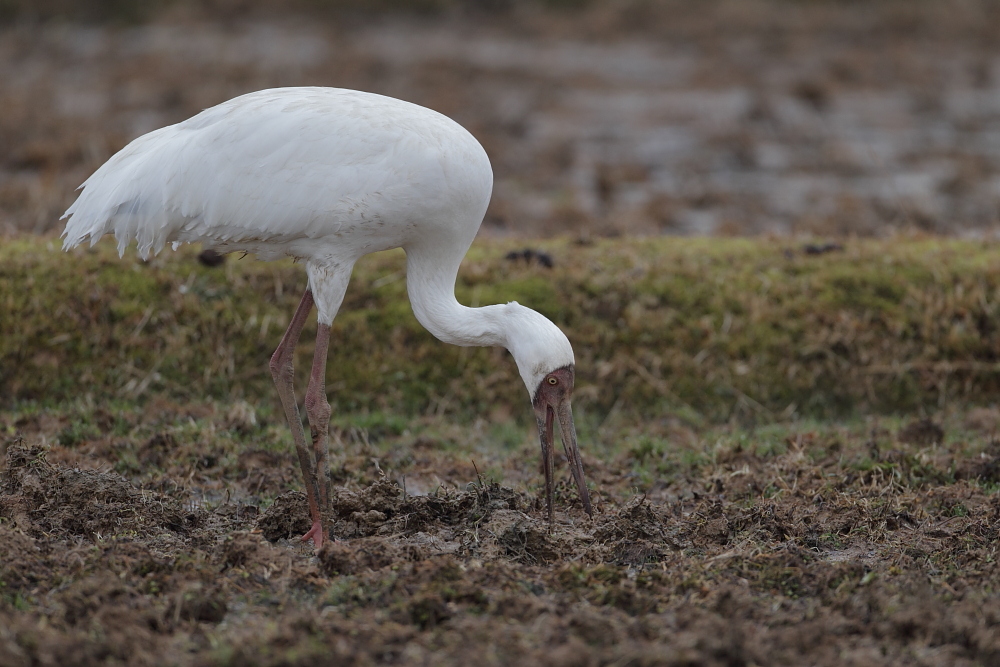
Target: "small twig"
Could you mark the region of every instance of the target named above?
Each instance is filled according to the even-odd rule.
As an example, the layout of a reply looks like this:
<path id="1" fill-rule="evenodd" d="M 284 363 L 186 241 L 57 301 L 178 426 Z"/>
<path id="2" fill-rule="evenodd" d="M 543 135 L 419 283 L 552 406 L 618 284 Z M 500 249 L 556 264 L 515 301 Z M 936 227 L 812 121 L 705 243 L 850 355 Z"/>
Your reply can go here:
<path id="1" fill-rule="evenodd" d="M 476 473 L 476 475 L 480 485 L 480 488 L 485 492 L 485 485 L 483 481 L 482 477 L 474 460 L 470 459 Z"/>

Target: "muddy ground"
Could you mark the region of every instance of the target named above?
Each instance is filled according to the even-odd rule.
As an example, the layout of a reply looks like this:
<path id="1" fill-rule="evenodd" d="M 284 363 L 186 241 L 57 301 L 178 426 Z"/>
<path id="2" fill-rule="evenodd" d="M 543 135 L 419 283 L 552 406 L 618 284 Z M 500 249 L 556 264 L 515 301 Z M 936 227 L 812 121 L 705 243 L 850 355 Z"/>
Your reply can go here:
<path id="1" fill-rule="evenodd" d="M 620 451 L 590 447 L 584 457 L 597 503 L 593 521 L 582 512 L 564 464 L 560 468 L 555 526 L 549 531 L 539 493 L 539 460 L 528 428 L 521 442 L 501 452 L 479 429 L 426 421 L 418 433 L 377 427 L 339 429 L 334 467 L 337 540 L 318 553 L 295 538 L 309 527 L 291 448 L 268 445 L 281 423 L 242 404 L 201 406 L 160 403 L 144 409 L 5 413 L 6 453 L 0 491 L 0 665 L 130 664 L 337 664 L 756 665 L 1000 665 L 999 526 L 1000 447 L 994 438 L 1000 413 L 984 408 L 931 420 L 778 425 L 750 432 L 718 427 L 699 432 L 675 421 L 600 437 Z M 79 422 L 97 425 L 81 437 Z"/>
<path id="2" fill-rule="evenodd" d="M 491 235 L 785 233 L 882 235 L 911 227 L 943 233 L 992 234 L 1000 216 L 1000 11 L 996 0 L 849 3 L 745 0 L 712 1 L 562 0 L 563 12 L 473 10 L 401 16 L 319 14 L 299 17 L 283 8 L 252 12 L 253 3 L 160 3 L 177 9 L 138 24 L 16 21 L 0 30 L 0 232 L 56 230 L 76 187 L 103 161 L 135 137 L 245 92 L 276 86 L 323 85 L 369 90 L 430 106 L 459 120 L 485 145 L 494 165 L 497 186 L 484 230 Z M 483 7 L 531 6 L 539 3 L 498 0 Z M 192 5 L 217 8 L 207 14 L 181 10 Z"/>

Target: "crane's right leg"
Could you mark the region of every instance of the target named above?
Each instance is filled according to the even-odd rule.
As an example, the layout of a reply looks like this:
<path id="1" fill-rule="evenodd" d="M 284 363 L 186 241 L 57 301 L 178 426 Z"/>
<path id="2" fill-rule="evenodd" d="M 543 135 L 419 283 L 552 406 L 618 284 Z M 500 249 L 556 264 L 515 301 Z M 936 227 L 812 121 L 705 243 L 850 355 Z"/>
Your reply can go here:
<path id="1" fill-rule="evenodd" d="M 314 303 L 312 292 L 307 288 L 281 341 L 271 358 L 269 366 L 285 413 L 286 419 L 291 430 L 303 476 L 313 527 L 303 539 L 313 539 L 317 551 L 322 545 L 322 529 L 322 516 L 319 503 L 320 499 L 316 469 L 312 454 L 307 446 L 305 434 L 294 393 L 293 354 L 304 325 Z"/>
<path id="2" fill-rule="evenodd" d="M 326 396 L 325 379 L 330 333 L 330 325 L 319 322 L 317 326 L 316 344 L 310 378 L 305 397 L 305 407 L 311 430 L 316 467 L 316 483 L 322 519 L 329 508 L 329 423 L 331 415 L 331 407 Z M 312 538 L 318 549 L 325 538 L 322 522 L 315 522 L 303 540 Z"/>

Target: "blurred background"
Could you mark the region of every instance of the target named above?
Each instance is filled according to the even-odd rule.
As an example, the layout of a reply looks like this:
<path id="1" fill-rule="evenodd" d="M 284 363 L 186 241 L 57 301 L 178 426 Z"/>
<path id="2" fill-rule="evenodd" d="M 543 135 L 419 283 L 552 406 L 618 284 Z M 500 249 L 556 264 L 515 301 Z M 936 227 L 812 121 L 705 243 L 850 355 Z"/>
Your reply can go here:
<path id="1" fill-rule="evenodd" d="M 55 232 L 76 188 L 97 166 L 135 137 L 245 92 L 276 86 L 320 85 L 353 88 L 394 96 L 439 110 L 468 127 L 489 151 L 496 174 L 495 194 L 481 234 L 492 236 L 551 236 L 807 234 L 877 236 L 912 230 L 991 237 L 1000 218 L 1000 3 L 996 0 L 835 2 L 831 0 L 205 0 L 0 0 L 0 234 Z"/>

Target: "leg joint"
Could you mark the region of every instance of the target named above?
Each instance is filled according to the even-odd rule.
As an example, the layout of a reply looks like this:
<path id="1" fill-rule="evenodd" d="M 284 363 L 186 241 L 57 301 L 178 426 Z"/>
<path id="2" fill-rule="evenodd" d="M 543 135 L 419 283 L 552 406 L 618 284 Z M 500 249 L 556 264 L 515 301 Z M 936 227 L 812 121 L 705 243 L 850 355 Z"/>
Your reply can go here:
<path id="1" fill-rule="evenodd" d="M 287 383 L 293 381 L 294 377 L 294 370 L 290 359 L 288 360 L 284 359 L 283 351 L 279 348 L 271 357 L 269 363 L 269 368 L 273 379 L 276 383 L 281 382 Z"/>
<path id="2" fill-rule="evenodd" d="M 308 389 L 305 399 L 305 405 L 306 411 L 310 424 L 315 425 L 324 424 L 328 423 L 332 413 L 331 407 L 325 395 L 325 390 L 311 385 Z"/>

